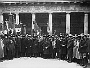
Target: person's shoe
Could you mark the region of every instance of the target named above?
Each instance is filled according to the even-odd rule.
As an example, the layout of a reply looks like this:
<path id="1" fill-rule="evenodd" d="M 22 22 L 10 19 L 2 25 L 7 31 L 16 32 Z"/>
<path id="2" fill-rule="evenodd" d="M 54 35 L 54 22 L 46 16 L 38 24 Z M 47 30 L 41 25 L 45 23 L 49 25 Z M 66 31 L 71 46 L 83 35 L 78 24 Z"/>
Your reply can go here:
<path id="1" fill-rule="evenodd" d="M 71 63 L 71 61 L 68 62 Z"/>
<path id="2" fill-rule="evenodd" d="M 88 66 L 86 65 L 81 66 L 84 68 L 85 68 Z"/>
<path id="3" fill-rule="evenodd" d="M 1 57 L 0 62 L 4 62 L 3 61 Z"/>

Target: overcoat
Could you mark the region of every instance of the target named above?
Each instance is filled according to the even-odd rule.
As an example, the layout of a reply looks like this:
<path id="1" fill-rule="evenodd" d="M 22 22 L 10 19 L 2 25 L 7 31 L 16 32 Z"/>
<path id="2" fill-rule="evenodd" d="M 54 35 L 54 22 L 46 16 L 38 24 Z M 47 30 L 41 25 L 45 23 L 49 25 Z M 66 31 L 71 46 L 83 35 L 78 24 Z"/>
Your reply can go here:
<path id="1" fill-rule="evenodd" d="M 32 49 L 33 53 L 38 53 L 38 49 L 39 51 L 38 47 L 39 43 L 37 39 L 33 39 L 33 44 Z"/>
<path id="2" fill-rule="evenodd" d="M 48 40 L 49 41 L 45 41 L 43 45 L 43 53 L 46 54 L 51 54 L 51 48 L 52 50 L 51 46 L 51 42 Z"/>
<path id="3" fill-rule="evenodd" d="M 3 58 L 4 56 L 4 52 L 3 48 L 4 46 L 3 41 L 0 37 L 0 58 Z"/>

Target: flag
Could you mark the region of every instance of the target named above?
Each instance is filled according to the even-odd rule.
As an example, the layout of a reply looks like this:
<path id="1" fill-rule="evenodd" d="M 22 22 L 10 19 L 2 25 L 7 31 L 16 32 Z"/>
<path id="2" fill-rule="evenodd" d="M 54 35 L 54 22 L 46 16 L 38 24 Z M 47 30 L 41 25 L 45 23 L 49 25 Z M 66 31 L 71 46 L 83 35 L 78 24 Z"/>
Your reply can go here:
<path id="1" fill-rule="evenodd" d="M 41 32 L 41 30 L 35 21 L 33 21 L 34 27 L 34 31 L 38 36 Z"/>
<path id="2" fill-rule="evenodd" d="M 15 27 L 14 24 L 15 22 L 13 14 L 9 14 L 9 18 L 8 27 L 9 28 L 13 29 Z"/>
<path id="3" fill-rule="evenodd" d="M 2 23 L 0 23 L 0 31 L 2 31 Z"/>
<path id="4" fill-rule="evenodd" d="M 50 31 L 50 27 L 48 22 L 47 24 L 47 31 L 49 34 Z"/>

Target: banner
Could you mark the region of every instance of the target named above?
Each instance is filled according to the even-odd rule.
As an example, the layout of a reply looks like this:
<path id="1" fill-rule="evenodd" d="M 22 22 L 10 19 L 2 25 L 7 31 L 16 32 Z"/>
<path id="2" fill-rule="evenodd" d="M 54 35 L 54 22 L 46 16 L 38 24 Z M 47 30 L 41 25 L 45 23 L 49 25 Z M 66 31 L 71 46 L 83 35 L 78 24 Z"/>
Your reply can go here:
<path id="1" fill-rule="evenodd" d="M 47 24 L 47 31 L 49 34 L 50 31 L 50 27 L 48 22 Z"/>
<path id="2" fill-rule="evenodd" d="M 0 31 L 2 31 L 2 23 L 0 23 Z"/>
<path id="3" fill-rule="evenodd" d="M 33 21 L 34 27 L 34 34 L 35 32 L 38 36 L 41 32 L 41 30 L 35 21 Z"/>
<path id="4" fill-rule="evenodd" d="M 15 22 L 13 14 L 9 14 L 9 16 L 8 27 L 9 28 L 13 29 L 15 26 L 14 24 Z"/>

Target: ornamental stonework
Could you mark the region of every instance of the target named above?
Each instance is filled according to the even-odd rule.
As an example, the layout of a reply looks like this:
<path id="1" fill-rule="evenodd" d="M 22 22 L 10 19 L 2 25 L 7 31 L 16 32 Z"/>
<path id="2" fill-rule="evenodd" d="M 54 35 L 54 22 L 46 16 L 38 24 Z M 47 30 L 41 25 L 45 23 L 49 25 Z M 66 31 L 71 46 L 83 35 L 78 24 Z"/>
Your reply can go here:
<path id="1" fill-rule="evenodd" d="M 90 7 L 78 5 L 70 4 L 72 5 L 68 4 L 62 4 L 60 5 L 47 5 L 43 6 L 45 5 L 41 5 L 27 6 L 7 6 L 1 7 L 0 11 L 1 10 L 3 12 L 11 12 L 9 11 L 14 12 L 37 12 L 35 13 L 40 12 L 56 12 L 60 11 L 60 12 L 64 11 L 65 12 L 69 11 L 74 12 L 89 12 L 90 11 Z"/>

